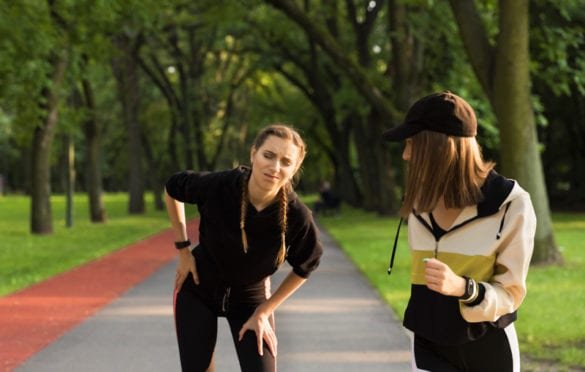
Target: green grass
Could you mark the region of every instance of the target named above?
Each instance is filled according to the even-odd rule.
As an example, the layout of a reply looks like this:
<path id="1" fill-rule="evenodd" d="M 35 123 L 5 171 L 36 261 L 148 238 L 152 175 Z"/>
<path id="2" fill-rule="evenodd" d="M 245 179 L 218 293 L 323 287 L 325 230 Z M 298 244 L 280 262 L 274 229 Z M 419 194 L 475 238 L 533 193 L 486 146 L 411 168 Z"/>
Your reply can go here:
<path id="1" fill-rule="evenodd" d="M 89 261 L 160 231 L 171 226 L 165 211 L 155 211 L 151 195 L 146 198 L 147 212 L 143 215 L 132 215 L 127 214 L 128 194 L 105 194 L 104 202 L 108 217 L 107 224 L 93 224 L 89 222 L 87 195 L 76 195 L 74 199 L 74 226 L 66 229 L 64 220 L 65 200 L 64 196 L 56 196 L 52 197 L 53 223 L 54 233 L 49 235 L 31 235 L 29 231 L 30 198 L 23 196 L 8 196 L 0 197 L 0 295 L 5 295 Z"/>
<path id="2" fill-rule="evenodd" d="M 553 214 L 553 220 L 557 242 L 561 248 L 565 261 L 565 266 L 541 267 L 531 267 L 528 277 L 528 293 L 525 301 L 519 311 L 516 327 L 523 356 L 538 361 L 546 360 L 554 366 L 554 370 L 568 369 L 574 367 L 585 367 L 585 274 L 585 214 Z M 394 268 L 391 276 L 387 275 L 386 271 L 398 222 L 397 218 L 380 217 L 375 214 L 349 208 L 344 206 L 342 214 L 336 217 L 320 217 L 319 221 L 333 237 L 369 280 L 401 319 L 408 300 L 410 289 L 410 256 L 406 240 L 407 228 L 403 226 L 396 255 Z"/>
<path id="3" fill-rule="evenodd" d="M 585 302 L 585 214 L 553 214 L 553 220 L 557 242 L 564 256 L 565 262 L 564 267 L 533 267 L 529 273 L 528 280 L 528 294 L 519 314 L 518 329 L 521 344 L 534 358 L 556 360 L 560 361 L 564 364 L 575 365 L 585 367 L 585 313 L 583 309 Z"/>

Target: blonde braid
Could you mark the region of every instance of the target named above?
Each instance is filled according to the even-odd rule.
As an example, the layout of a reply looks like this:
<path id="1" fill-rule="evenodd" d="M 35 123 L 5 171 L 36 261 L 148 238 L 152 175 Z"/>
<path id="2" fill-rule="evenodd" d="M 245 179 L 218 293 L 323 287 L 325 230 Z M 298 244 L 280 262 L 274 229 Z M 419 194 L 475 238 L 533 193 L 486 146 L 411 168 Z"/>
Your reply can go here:
<path id="1" fill-rule="evenodd" d="M 245 218 L 247 213 L 248 193 L 248 185 L 249 173 L 243 177 L 242 188 L 242 194 L 240 220 L 240 224 L 241 236 L 243 247 L 244 252 L 247 253 L 248 249 L 248 244 L 247 237 L 245 229 Z"/>
<path id="2" fill-rule="evenodd" d="M 287 183 L 281 188 L 280 193 L 280 214 L 279 219 L 281 230 L 281 248 L 277 257 L 276 264 L 279 265 L 283 263 L 285 259 L 286 255 L 286 240 L 287 220 L 288 198 L 288 194 L 290 186 L 290 183 Z"/>

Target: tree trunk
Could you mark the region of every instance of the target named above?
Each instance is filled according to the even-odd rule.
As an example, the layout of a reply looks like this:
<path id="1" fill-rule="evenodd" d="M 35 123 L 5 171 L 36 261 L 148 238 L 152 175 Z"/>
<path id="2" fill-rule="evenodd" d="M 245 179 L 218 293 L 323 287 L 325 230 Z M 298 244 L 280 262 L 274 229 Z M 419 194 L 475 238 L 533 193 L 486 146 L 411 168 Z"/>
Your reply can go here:
<path id="1" fill-rule="evenodd" d="M 136 48 L 134 40 L 126 35 L 120 34 L 115 37 L 114 42 L 120 52 L 118 56 L 113 62 L 113 70 L 116 77 L 118 87 L 119 97 L 122 104 L 123 118 L 127 129 L 128 137 L 128 170 L 129 176 L 128 180 L 129 200 L 128 210 L 130 214 L 142 214 L 145 210 L 144 194 L 145 186 L 145 178 L 142 161 L 141 128 L 139 121 L 139 109 L 140 97 L 139 70 L 137 60 L 135 56 Z"/>
<path id="2" fill-rule="evenodd" d="M 83 78 L 82 83 L 85 105 L 88 111 L 88 117 L 84 124 L 84 132 L 86 144 L 86 188 L 88 193 L 90 221 L 94 223 L 101 223 L 106 222 L 106 213 L 103 202 L 103 193 L 101 167 L 101 126 L 97 121 L 95 104 L 92 87 L 88 79 Z"/>
<path id="3" fill-rule="evenodd" d="M 462 39 L 477 77 L 490 101 L 498 121 L 500 132 L 500 152 L 503 174 L 516 179 L 530 194 L 538 221 L 532 263 L 546 263 L 561 262 L 562 258 L 555 242 L 541 160 L 538 148 L 534 115 L 531 99 L 529 67 L 530 63 L 528 44 L 529 37 L 528 0 L 499 1 L 499 34 L 495 49 L 490 45 L 485 30 L 472 0 L 451 0 L 451 6 L 459 27 Z"/>
<path id="4" fill-rule="evenodd" d="M 182 103 L 181 106 L 182 109 L 181 114 L 180 128 L 183 139 L 183 143 L 185 156 L 186 169 L 195 169 L 194 165 L 195 152 L 192 145 L 196 142 L 198 150 L 202 145 L 197 142 L 197 136 L 192 133 L 193 130 L 197 131 L 197 124 L 194 124 L 195 118 L 192 114 L 192 97 L 189 78 L 183 67 L 181 61 L 177 59 L 176 61 L 179 79 L 180 81 L 180 98 Z M 203 170 L 200 165 L 199 169 Z M 195 129 L 192 128 L 195 125 Z"/>
<path id="5" fill-rule="evenodd" d="M 194 107 L 192 111 L 191 118 L 192 118 L 194 142 L 196 146 L 195 152 L 197 156 L 197 164 L 199 170 L 210 170 L 205 149 L 205 141 L 203 129 L 203 121 L 205 120 L 203 98 L 200 90 L 199 89 L 200 94 L 196 94 L 197 99 L 194 100 L 197 102 L 197 107 Z"/>
<path id="6" fill-rule="evenodd" d="M 332 138 L 334 153 L 336 157 L 336 165 L 337 163 L 335 184 L 341 198 L 346 202 L 353 206 L 360 206 L 363 199 L 357 182 L 354 175 L 353 166 L 352 168 L 349 152 L 350 144 L 349 133 L 340 133 L 338 138 L 334 139 Z"/>
<path id="7" fill-rule="evenodd" d="M 388 115 L 374 106 L 370 110 L 368 117 L 365 121 L 359 111 L 353 114 L 355 118 L 360 118 L 358 125 L 354 132 L 360 165 L 359 169 L 364 187 L 364 204 L 366 209 L 376 211 L 381 214 L 388 214 L 396 212 L 399 198 L 395 195 L 395 184 L 390 160 L 390 153 L 385 148 L 380 135 L 386 127 L 382 123 L 392 122 L 396 115 Z M 358 19 L 353 0 L 347 0 L 346 3 L 350 20 L 353 26 L 355 35 L 355 45 L 361 69 L 372 70 L 369 43 L 369 39 L 377 14 L 383 5 L 383 1 L 376 2 L 373 10 L 366 10 L 366 14 L 363 20 Z M 401 29 L 397 31 L 406 38 L 406 29 Z M 400 71 L 402 78 L 408 70 Z M 405 86 L 406 79 L 401 79 Z M 403 93 L 398 91 L 399 95 Z"/>
<path id="8" fill-rule="evenodd" d="M 398 109 L 406 112 L 412 103 L 414 98 L 419 97 L 422 77 L 425 74 L 421 74 L 423 61 L 422 54 L 422 46 L 413 33 L 407 18 L 407 10 L 405 4 L 401 1 L 391 0 L 389 4 L 389 10 L 388 15 L 390 40 L 391 40 L 392 59 L 389 64 L 392 81 L 393 90 L 395 97 L 394 101 Z"/>
<path id="9" fill-rule="evenodd" d="M 362 196 L 360 188 L 354 174 L 349 152 L 350 150 L 350 140 L 351 126 L 355 124 L 352 120 L 351 116 L 346 117 L 341 124 L 341 128 L 337 125 L 335 116 L 335 110 L 332 105 L 328 107 L 321 106 L 317 107 L 325 123 L 331 143 L 332 148 L 324 144 L 325 149 L 335 167 L 334 182 L 335 191 L 343 201 L 353 206 L 358 207 L 362 207 Z M 328 99 L 327 102 L 332 103 Z"/>
<path id="10" fill-rule="evenodd" d="M 565 114 L 565 116 L 570 116 L 565 123 L 570 140 L 571 147 L 570 156 L 575 167 L 569 173 L 570 190 L 569 199 L 574 203 L 581 206 L 585 205 L 585 98 L 575 86 L 572 87 L 569 99 L 573 108 L 572 112 Z"/>
<path id="11" fill-rule="evenodd" d="M 342 122 L 338 124 L 334 98 L 330 91 L 326 82 L 325 74 L 318 59 L 317 49 L 314 42 L 310 41 L 311 45 L 310 64 L 302 69 L 312 89 L 305 89 L 306 94 L 312 103 L 315 105 L 322 117 L 333 147 L 332 151 L 327 151 L 331 154 L 335 167 L 335 180 L 334 184 L 337 192 L 342 199 L 351 205 L 356 206 L 360 205 L 362 201 L 362 197 L 358 183 L 355 178 L 350 157 L 350 140 L 352 124 L 351 115 L 347 116 Z M 329 74 L 336 76 L 333 80 L 341 79 L 332 68 Z"/>
<path id="12" fill-rule="evenodd" d="M 152 147 L 148 141 L 148 139 L 143 133 L 142 140 L 145 156 L 146 161 L 148 165 L 150 172 L 149 182 L 153 195 L 155 210 L 159 210 L 159 211 L 164 209 L 163 194 L 163 187 L 165 183 L 165 179 L 166 175 L 161 175 L 161 162 L 156 160 Z"/>
<path id="13" fill-rule="evenodd" d="M 193 129 L 193 139 L 195 146 L 195 153 L 197 157 L 197 164 L 200 170 L 210 170 L 210 164 L 207 157 L 204 134 L 206 124 L 208 117 L 206 114 L 206 104 L 205 89 L 201 80 L 204 70 L 204 63 L 203 56 L 205 52 L 203 45 L 195 40 L 195 29 L 190 29 L 188 33 L 189 57 L 189 68 L 188 72 L 189 78 L 189 90 L 186 91 L 186 99 L 194 102 L 190 109 L 190 123 Z"/>
<path id="14" fill-rule="evenodd" d="M 58 112 L 60 96 L 59 91 L 64 80 L 67 63 L 67 56 L 64 51 L 53 63 L 53 74 L 51 78 L 51 86 L 43 92 L 46 116 L 41 124 L 36 128 L 33 136 L 32 153 L 31 178 L 31 233 L 36 234 L 49 234 L 53 233 L 52 214 L 50 198 L 51 194 L 51 187 L 50 183 L 51 175 L 50 169 L 51 149 L 58 120 Z"/>
<path id="15" fill-rule="evenodd" d="M 534 263 L 546 263 L 559 262 L 561 257 L 554 240 L 549 204 L 539 150 L 533 109 L 531 99 L 530 74 L 529 76 L 530 62 L 528 44 L 529 37 L 528 16 L 528 0 L 505 1 L 500 1 L 500 32 L 495 63 L 494 92 L 494 110 L 499 122 L 500 134 L 500 150 L 503 173 L 518 180 L 520 184 L 530 192 L 538 222 L 533 259 Z"/>
<path id="16" fill-rule="evenodd" d="M 360 172 L 359 177 L 363 186 L 363 205 L 366 210 L 375 211 L 381 214 L 389 214 L 394 213 L 398 210 L 399 204 L 398 205 L 399 198 L 395 191 L 396 187 L 393 173 L 390 166 L 390 153 L 383 148 L 384 144 L 380 137 L 382 130 L 381 120 L 373 111 L 367 120 L 355 116 L 354 133 L 359 162 L 359 168 Z"/>
<path id="17" fill-rule="evenodd" d="M 337 115 L 333 96 L 330 90 L 335 90 L 335 86 L 328 85 L 325 75 L 329 75 L 331 81 L 337 81 L 341 79 L 333 68 L 329 69 L 328 74 L 324 72 L 325 65 L 319 61 L 316 45 L 308 34 L 308 39 L 310 51 L 308 60 L 302 59 L 303 52 L 283 47 L 284 43 L 272 44 L 275 49 L 280 50 L 283 57 L 296 65 L 304 73 L 308 86 L 280 66 L 274 66 L 287 80 L 301 91 L 318 111 L 321 116 L 330 140 L 330 144 L 320 139 L 317 133 L 313 130 L 313 136 L 327 154 L 334 167 L 334 189 L 343 200 L 353 206 L 360 206 L 362 200 L 360 190 L 353 171 L 349 152 L 352 121 L 350 116 L 346 117 L 341 123 L 337 124 Z"/>
<path id="18" fill-rule="evenodd" d="M 65 226 L 69 228 L 73 226 L 74 222 L 74 213 L 73 215 L 74 207 L 75 179 L 75 147 L 71 134 L 66 134 L 65 139 L 64 146 L 66 161 L 66 180 L 65 185 L 66 203 Z"/>
<path id="19" fill-rule="evenodd" d="M 451 8 L 459 28 L 461 38 L 471 63 L 471 66 L 483 90 L 493 107 L 493 90 L 494 60 L 495 50 L 494 46 L 490 44 L 486 30 L 473 0 L 450 0 Z"/>
<path id="20" fill-rule="evenodd" d="M 179 120 L 181 118 L 182 104 L 171 82 L 167 76 L 162 64 L 154 53 L 150 52 L 147 57 L 142 57 L 139 53 L 137 56 L 139 65 L 146 74 L 157 87 L 166 100 L 171 118 L 171 123 L 168 134 L 167 150 L 171 160 L 170 162 L 172 169 L 183 169 L 178 153 L 177 136 L 180 127 Z M 186 157 L 189 158 L 189 153 Z"/>

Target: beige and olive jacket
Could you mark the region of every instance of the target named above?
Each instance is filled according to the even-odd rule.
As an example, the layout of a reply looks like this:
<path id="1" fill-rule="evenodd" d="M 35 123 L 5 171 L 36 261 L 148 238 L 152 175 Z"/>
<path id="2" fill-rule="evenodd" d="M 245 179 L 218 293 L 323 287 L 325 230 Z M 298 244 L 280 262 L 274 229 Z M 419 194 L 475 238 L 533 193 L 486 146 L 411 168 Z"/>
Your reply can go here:
<path id="1" fill-rule="evenodd" d="M 408 219 L 408 237 L 412 255 L 412 278 L 411 297 L 405 313 L 404 326 L 419 336 L 440 344 L 458 344 L 477 339 L 494 328 L 503 328 L 516 319 L 516 313 L 526 294 L 526 278 L 533 249 L 536 224 L 536 219 L 529 194 L 516 183 L 492 171 L 482 187 L 483 201 L 476 205 L 464 208 L 449 230 L 438 232 L 429 213 L 411 213 Z M 456 274 L 473 278 L 480 284 L 480 296 L 471 304 L 464 304 L 457 298 L 440 294 L 427 288 L 425 283 L 423 258 L 435 257 L 448 265 Z"/>

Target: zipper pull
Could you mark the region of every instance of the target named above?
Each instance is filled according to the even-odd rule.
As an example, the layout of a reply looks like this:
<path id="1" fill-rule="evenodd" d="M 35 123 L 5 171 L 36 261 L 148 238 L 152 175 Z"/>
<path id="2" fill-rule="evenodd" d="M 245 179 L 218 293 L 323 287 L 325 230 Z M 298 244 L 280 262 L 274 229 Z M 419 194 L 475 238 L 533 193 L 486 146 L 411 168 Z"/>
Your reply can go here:
<path id="1" fill-rule="evenodd" d="M 223 313 L 227 312 L 229 301 L 230 292 L 231 288 L 229 287 L 227 287 L 222 300 L 222 311 Z"/>
<path id="2" fill-rule="evenodd" d="M 438 254 L 438 245 L 439 241 L 437 239 L 435 242 L 434 257 L 435 258 L 437 258 Z"/>

